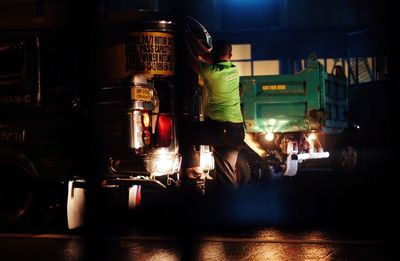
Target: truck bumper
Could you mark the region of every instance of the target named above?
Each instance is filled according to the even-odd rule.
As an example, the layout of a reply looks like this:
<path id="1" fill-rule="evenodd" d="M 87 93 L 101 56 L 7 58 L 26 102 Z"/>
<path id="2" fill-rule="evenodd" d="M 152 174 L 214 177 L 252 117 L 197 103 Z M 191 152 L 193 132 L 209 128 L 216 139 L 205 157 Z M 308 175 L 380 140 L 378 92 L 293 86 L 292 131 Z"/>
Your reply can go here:
<path id="1" fill-rule="evenodd" d="M 329 152 L 315 152 L 313 153 L 303 153 L 297 154 L 297 157 L 299 161 L 302 161 L 310 159 L 317 159 L 328 158 L 330 156 Z"/>
<path id="2" fill-rule="evenodd" d="M 128 192 L 128 199 L 125 205 L 130 209 L 135 209 L 141 205 L 142 193 L 142 186 L 147 186 L 155 187 L 157 191 L 167 191 L 168 186 L 177 186 L 177 181 L 168 176 L 166 184 L 164 184 L 160 181 L 155 179 L 151 179 L 147 177 L 110 178 L 102 180 L 99 184 L 100 188 L 103 188 L 109 190 L 123 191 Z M 67 207 L 67 220 L 69 229 L 75 229 L 85 225 L 86 201 L 86 197 L 88 185 L 87 181 L 83 179 L 78 179 L 76 180 L 72 180 L 68 182 Z"/>

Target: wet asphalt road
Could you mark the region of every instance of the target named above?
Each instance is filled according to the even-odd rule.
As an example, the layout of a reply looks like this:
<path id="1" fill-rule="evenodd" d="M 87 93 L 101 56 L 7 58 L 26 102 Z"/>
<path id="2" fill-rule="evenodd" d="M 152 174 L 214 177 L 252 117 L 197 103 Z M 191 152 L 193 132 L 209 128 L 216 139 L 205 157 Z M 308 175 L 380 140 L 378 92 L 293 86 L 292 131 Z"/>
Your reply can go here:
<path id="1" fill-rule="evenodd" d="M 0 239 L 2 252 L 1 256 L 2 260 L 94 260 L 90 257 L 96 257 L 101 254 L 100 260 L 185 260 L 182 253 L 186 253 L 187 260 L 396 260 L 391 248 L 382 240 L 360 240 L 340 238 L 336 239 L 330 235 L 318 230 L 299 233 L 287 232 L 280 229 L 258 229 L 255 233 L 248 232 L 233 237 L 217 235 L 204 235 L 193 240 L 189 250 L 182 250 L 182 243 L 179 238 L 168 236 L 146 236 L 142 235 L 120 236 L 111 237 L 106 240 L 107 249 L 96 249 L 97 253 L 86 254 L 85 239 L 79 236 L 50 234 L 44 235 L 21 234 L 15 235 L 2 235 Z"/>
<path id="2" fill-rule="evenodd" d="M 330 171 L 313 171 L 300 172 L 296 177 L 274 180 L 262 185 L 249 185 L 243 188 L 240 193 L 230 194 L 222 198 L 185 199 L 181 204 L 164 204 L 155 209 L 149 208 L 133 215 L 124 215 L 120 212 L 112 210 L 102 213 L 95 224 L 83 230 L 67 231 L 62 222 L 56 221 L 49 215 L 37 226 L 17 231 L 7 229 L 0 234 L 0 260 L 175 260 L 396 260 L 397 222 L 399 215 L 395 213 L 397 205 L 395 173 L 387 171 L 364 171 L 351 176 L 338 175 Z"/>

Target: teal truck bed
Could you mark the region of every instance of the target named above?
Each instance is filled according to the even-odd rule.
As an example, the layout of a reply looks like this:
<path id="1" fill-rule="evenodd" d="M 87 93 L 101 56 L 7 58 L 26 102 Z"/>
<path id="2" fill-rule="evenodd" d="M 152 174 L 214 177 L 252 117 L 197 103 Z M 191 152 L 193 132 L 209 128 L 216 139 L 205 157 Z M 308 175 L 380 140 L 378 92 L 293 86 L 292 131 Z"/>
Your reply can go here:
<path id="1" fill-rule="evenodd" d="M 329 133 L 337 133 L 347 127 L 347 121 L 346 116 L 348 109 L 347 82 L 345 77 L 340 77 L 339 69 L 337 75 L 327 74 L 324 67 L 315 57 L 310 57 L 307 62 L 307 67 L 302 71 L 296 74 L 286 75 L 250 76 L 242 76 L 240 80 L 242 85 L 242 99 L 243 111 L 246 128 L 246 133 L 271 132 L 278 133 L 319 130 Z"/>

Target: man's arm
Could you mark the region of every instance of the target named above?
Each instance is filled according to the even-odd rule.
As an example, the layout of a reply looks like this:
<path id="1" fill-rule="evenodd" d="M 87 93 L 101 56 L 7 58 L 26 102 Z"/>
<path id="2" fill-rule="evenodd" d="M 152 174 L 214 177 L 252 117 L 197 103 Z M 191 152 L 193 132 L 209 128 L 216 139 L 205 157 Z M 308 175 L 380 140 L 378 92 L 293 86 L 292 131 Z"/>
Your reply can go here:
<path id="1" fill-rule="evenodd" d="M 206 48 L 200 39 L 192 36 L 193 37 L 190 37 L 191 44 L 194 52 L 195 53 L 203 59 L 205 63 L 212 64 L 213 62 L 213 61 L 210 49 Z"/>
<path id="2" fill-rule="evenodd" d="M 187 34 L 185 40 L 186 48 L 188 52 L 190 65 L 193 69 L 195 71 L 199 74 L 199 62 L 202 61 L 198 58 L 200 57 L 203 61 L 207 63 L 212 64 L 212 60 L 211 51 L 204 46 L 200 39 L 199 39 L 195 37 L 191 34 Z"/>

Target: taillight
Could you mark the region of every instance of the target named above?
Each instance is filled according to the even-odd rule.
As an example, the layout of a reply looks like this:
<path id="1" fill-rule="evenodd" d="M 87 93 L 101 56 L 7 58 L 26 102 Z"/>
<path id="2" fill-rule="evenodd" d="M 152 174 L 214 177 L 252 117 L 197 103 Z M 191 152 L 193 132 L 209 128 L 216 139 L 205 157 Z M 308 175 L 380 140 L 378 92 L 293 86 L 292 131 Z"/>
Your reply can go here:
<path id="1" fill-rule="evenodd" d="M 148 128 L 150 125 L 150 117 L 148 113 L 144 113 L 142 116 L 142 120 L 144 127 Z"/>
<path id="2" fill-rule="evenodd" d="M 157 137 L 156 141 L 158 147 L 169 147 L 171 143 L 172 135 L 172 117 L 167 115 L 159 115 L 158 118 L 156 131 L 157 129 Z"/>
<path id="3" fill-rule="evenodd" d="M 151 136 L 150 131 L 148 129 L 150 125 L 150 117 L 148 113 L 147 112 L 142 114 L 142 121 L 144 128 L 143 133 L 143 137 L 142 137 L 145 144 L 145 145 L 149 145 L 150 144 Z"/>
<path id="4" fill-rule="evenodd" d="M 151 126 L 149 112 L 144 111 L 135 110 L 131 112 L 131 119 L 129 123 L 130 131 L 130 147 L 134 149 L 137 154 L 142 154 L 142 148 L 146 146 L 151 144 L 151 133 L 149 129 Z"/>
<path id="5" fill-rule="evenodd" d="M 144 130 L 143 132 L 143 136 L 142 137 L 145 145 L 149 145 L 150 144 L 151 136 L 150 132 L 148 130 Z"/>

